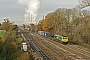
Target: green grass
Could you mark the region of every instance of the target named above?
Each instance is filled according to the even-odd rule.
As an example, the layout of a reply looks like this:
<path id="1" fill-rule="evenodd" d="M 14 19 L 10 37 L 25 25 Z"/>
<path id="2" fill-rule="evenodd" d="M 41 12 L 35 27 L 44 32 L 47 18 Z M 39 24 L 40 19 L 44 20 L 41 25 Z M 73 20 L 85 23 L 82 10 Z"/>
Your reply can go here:
<path id="1" fill-rule="evenodd" d="M 4 30 L 0 30 L 0 37 L 3 38 L 6 36 L 6 31 Z"/>

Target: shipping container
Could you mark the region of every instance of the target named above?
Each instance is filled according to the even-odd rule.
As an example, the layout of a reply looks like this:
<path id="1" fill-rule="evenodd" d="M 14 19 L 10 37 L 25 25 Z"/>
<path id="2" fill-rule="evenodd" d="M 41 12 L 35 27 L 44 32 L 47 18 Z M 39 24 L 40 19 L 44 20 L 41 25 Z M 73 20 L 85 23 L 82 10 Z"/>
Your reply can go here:
<path id="1" fill-rule="evenodd" d="M 40 35 L 42 36 L 42 33 L 45 31 L 40 31 Z"/>
<path id="2" fill-rule="evenodd" d="M 40 35 L 40 31 L 38 31 L 38 35 Z"/>
<path id="3" fill-rule="evenodd" d="M 45 36 L 45 32 L 43 30 L 42 35 L 43 36 Z"/>
<path id="4" fill-rule="evenodd" d="M 45 37 L 49 37 L 50 35 L 50 33 L 48 32 L 46 32 L 44 33 Z"/>

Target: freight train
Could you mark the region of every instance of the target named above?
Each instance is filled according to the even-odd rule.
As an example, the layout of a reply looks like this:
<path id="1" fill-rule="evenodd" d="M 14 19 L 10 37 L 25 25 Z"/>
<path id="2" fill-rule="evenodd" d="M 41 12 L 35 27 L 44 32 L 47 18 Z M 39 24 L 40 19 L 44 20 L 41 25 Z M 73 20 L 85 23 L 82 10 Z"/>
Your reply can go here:
<path id="1" fill-rule="evenodd" d="M 63 36 L 55 34 L 54 36 L 54 40 L 58 41 L 64 44 L 67 44 L 68 42 L 68 37 L 67 36 Z M 50 33 L 48 32 L 42 31 L 38 31 L 38 35 L 40 35 L 46 37 L 50 37 Z"/>

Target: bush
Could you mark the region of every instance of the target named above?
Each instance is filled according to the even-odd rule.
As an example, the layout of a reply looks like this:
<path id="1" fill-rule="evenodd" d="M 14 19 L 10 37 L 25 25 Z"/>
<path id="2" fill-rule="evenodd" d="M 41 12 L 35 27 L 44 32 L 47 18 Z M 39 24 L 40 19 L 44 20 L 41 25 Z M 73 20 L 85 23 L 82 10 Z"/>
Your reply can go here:
<path id="1" fill-rule="evenodd" d="M 11 43 L 6 43 L 5 47 L 8 53 L 10 54 L 16 52 L 17 48 L 16 42 L 9 42 Z"/>
<path id="2" fill-rule="evenodd" d="M 7 59 L 8 60 L 13 60 L 18 57 L 18 55 L 22 52 L 17 50 L 16 52 L 9 55 Z"/>

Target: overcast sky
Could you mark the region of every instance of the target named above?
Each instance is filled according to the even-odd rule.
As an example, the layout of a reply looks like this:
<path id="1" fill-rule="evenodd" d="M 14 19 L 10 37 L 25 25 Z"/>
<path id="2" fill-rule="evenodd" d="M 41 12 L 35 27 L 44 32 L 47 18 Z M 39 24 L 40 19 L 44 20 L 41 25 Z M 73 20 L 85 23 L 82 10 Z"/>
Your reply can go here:
<path id="1" fill-rule="evenodd" d="M 18 0 L 0 0 L 0 22 L 2 22 L 5 18 L 9 18 L 9 20 L 13 22 L 13 21 L 18 24 L 23 24 L 25 11 L 25 6 L 22 6 L 17 3 Z M 38 14 L 37 20 L 38 20 L 42 19 L 43 15 L 45 15 L 53 11 L 54 11 L 59 8 L 73 8 L 77 5 L 79 4 L 78 0 L 41 0 L 41 6 L 39 11 Z"/>

